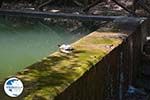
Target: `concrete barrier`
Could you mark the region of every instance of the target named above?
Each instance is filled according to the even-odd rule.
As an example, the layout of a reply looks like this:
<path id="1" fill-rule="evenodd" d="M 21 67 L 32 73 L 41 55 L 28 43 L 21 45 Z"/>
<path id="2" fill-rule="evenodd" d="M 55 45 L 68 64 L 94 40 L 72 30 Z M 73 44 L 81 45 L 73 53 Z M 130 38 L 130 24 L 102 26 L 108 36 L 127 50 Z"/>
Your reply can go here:
<path id="1" fill-rule="evenodd" d="M 130 85 L 134 85 L 134 82 L 136 79 L 140 70 L 141 56 L 141 44 L 140 42 L 142 38 L 141 37 L 142 33 L 141 35 L 140 25 L 136 30 L 128 32 L 128 36 L 124 38 L 122 43 L 113 49 L 111 52 L 104 56 L 102 60 L 101 60 L 94 66 L 88 71 L 79 79 L 75 82 L 68 88 L 66 90 L 56 97 L 56 100 L 105 100 L 103 99 L 110 100 L 126 100 L 125 97 L 126 92 L 127 94 L 128 86 Z"/>
<path id="2" fill-rule="evenodd" d="M 17 100 L 15 99 L 22 100 L 22 99 L 29 100 L 104 100 L 104 98 L 109 100 L 123 100 L 124 95 L 127 89 L 129 84 L 132 84 L 132 80 L 134 80 L 136 76 L 131 76 L 135 73 L 137 73 L 137 66 L 139 66 L 141 53 L 140 54 L 141 47 L 141 43 L 139 43 L 141 39 L 141 30 L 140 25 L 129 32 L 123 34 L 122 32 L 100 32 L 96 31 L 88 35 L 74 43 L 72 45 L 76 50 L 71 54 L 65 54 L 58 52 L 52 54 L 38 62 L 28 67 L 22 71 L 17 73 L 15 76 L 22 80 L 24 84 L 24 91 L 20 97 L 14 98 L 9 97 L 4 93 L 3 88 L 4 80 L 0 82 L 0 98 L 3 98 L 5 100 Z"/>

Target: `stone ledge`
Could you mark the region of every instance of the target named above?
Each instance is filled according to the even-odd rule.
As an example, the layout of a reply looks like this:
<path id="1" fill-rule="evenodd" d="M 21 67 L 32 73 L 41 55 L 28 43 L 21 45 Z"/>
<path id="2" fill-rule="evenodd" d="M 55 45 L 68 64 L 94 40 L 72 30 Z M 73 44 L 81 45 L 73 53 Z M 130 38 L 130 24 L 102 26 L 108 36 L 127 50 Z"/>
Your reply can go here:
<path id="1" fill-rule="evenodd" d="M 47 100 L 52 100 L 58 95 L 62 92 L 74 82 L 77 80 L 87 71 L 98 62 L 111 51 L 116 47 L 122 43 L 122 38 L 124 35 L 119 33 L 107 32 L 96 32 L 96 31 L 86 36 L 71 45 L 75 48 L 74 53 L 70 54 L 65 54 L 58 52 L 58 51 L 52 54 L 38 62 L 28 67 L 22 71 L 17 73 L 15 76 L 22 80 L 24 84 L 24 90 L 23 94 L 19 97 L 16 99 L 21 99 L 30 100 L 34 99 Z M 13 99 L 6 96 L 5 93 L 0 93 L 0 97 L 5 99 L 6 100 Z M 1 83 L 0 88 L 1 92 L 3 87 L 3 86 Z"/>

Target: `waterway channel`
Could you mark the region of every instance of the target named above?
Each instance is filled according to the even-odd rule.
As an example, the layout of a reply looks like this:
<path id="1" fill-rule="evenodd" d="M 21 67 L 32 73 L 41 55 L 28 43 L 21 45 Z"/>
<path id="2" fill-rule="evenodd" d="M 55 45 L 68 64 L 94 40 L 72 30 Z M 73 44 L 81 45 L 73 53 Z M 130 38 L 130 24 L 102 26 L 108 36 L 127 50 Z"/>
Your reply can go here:
<path id="1" fill-rule="evenodd" d="M 66 43 L 71 43 L 77 40 L 87 34 L 77 33 L 72 33 L 65 30 L 65 28 L 58 25 L 47 25 L 40 22 L 32 22 L 28 23 L 20 22 L 14 22 L 9 20 L 5 20 L 1 18 L 0 21 L 0 79 L 2 79 L 10 75 L 12 75 L 19 71 L 23 70 L 26 67 L 32 64 L 54 52 L 58 49 L 57 45 L 59 44 Z"/>

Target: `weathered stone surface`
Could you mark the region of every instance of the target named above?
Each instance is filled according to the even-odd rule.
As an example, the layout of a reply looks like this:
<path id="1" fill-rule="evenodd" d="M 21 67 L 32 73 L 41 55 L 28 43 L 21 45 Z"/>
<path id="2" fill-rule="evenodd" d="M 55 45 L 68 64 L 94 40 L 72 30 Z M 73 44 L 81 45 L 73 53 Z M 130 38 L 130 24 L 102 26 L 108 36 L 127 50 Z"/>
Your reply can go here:
<path id="1" fill-rule="evenodd" d="M 69 86 L 74 82 L 77 80 L 87 71 L 94 65 L 99 61 L 112 50 L 120 44 L 122 43 L 122 39 L 120 37 L 123 35 L 119 33 L 103 32 L 94 32 L 76 42 L 71 45 L 75 48 L 74 53 L 70 54 L 65 54 L 58 52 L 56 52 L 47 57 L 40 61 L 28 67 L 23 71 L 16 74 L 16 78 L 17 77 L 23 81 L 24 85 L 24 93 L 18 98 L 23 98 L 26 100 L 36 99 L 38 97 L 49 100 L 53 100 L 55 96 L 56 96 L 62 92 Z M 3 93 L 1 93 L 0 96 L 1 97 L 5 98 L 5 100 L 10 99 L 12 99 L 8 97 Z M 3 85 L 1 84 L 0 90 L 2 91 L 2 89 Z"/>

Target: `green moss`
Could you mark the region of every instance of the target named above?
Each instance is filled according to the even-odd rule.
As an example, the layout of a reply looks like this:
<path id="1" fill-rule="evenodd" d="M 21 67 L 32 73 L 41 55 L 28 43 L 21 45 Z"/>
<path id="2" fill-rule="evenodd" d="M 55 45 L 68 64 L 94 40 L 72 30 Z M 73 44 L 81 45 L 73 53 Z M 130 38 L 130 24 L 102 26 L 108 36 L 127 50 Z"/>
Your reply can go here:
<path id="1" fill-rule="evenodd" d="M 108 38 L 95 38 L 97 39 L 93 39 L 90 41 L 94 44 L 110 44 L 114 41 Z"/>
<path id="2" fill-rule="evenodd" d="M 101 34 L 98 32 L 94 32 L 87 36 L 72 44 L 75 49 L 72 54 L 65 54 L 58 52 L 56 52 L 45 58 L 39 62 L 30 66 L 31 67 L 26 68 L 27 71 L 21 72 L 17 74 L 17 78 L 18 76 L 24 83 L 26 87 L 25 88 L 26 93 L 23 94 L 25 94 L 24 99 L 26 100 L 30 100 L 34 99 L 39 98 L 42 100 L 53 100 L 55 96 L 56 96 L 62 92 L 63 92 L 65 88 L 66 88 L 78 79 L 88 70 L 98 62 L 113 49 L 106 50 L 108 49 L 104 48 L 109 44 L 111 44 L 115 47 L 119 45 L 122 41 L 118 38 L 113 38 L 105 37 L 107 33 L 103 34 Z M 115 33 L 110 33 L 113 34 Z"/>

